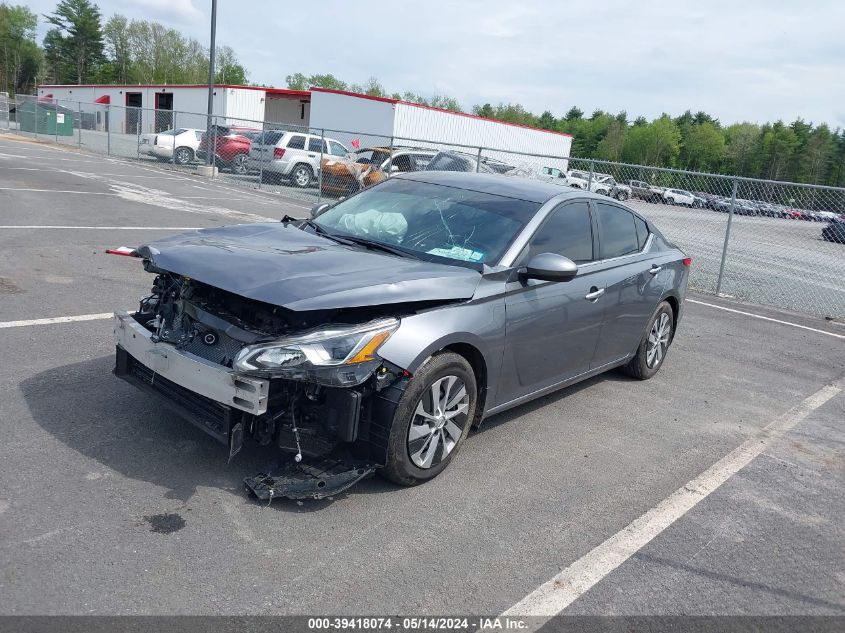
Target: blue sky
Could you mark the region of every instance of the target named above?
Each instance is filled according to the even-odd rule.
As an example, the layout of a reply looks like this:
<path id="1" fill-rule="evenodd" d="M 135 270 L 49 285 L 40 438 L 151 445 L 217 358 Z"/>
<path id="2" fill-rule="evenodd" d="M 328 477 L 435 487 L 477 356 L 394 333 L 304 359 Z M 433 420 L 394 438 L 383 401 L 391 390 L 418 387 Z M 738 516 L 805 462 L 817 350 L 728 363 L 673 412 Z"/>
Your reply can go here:
<path id="1" fill-rule="evenodd" d="M 429 0 L 425 2 L 317 0 L 302 2 L 262 0 L 218 0 L 218 43 L 232 45 L 254 81 L 283 87 L 285 76 L 294 72 L 331 73 L 347 81 L 361 83 L 375 75 L 390 92 L 410 90 L 427 95 L 443 93 L 456 97 L 466 110 L 476 103 L 518 102 L 538 114 L 547 108 L 559 117 L 574 104 L 588 113 L 597 108 L 653 118 L 665 111 L 677 115 L 687 109 L 708 111 L 724 123 L 801 118 L 845 128 L 845 2 L 840 0 L 791 2 L 776 0 L 651 0 L 545 0 Z M 156 20 L 207 43 L 211 0 L 101 0 L 97 3 L 106 18 L 114 13 Z M 41 14 L 53 11 L 55 0 L 27 0 L 23 3 Z"/>

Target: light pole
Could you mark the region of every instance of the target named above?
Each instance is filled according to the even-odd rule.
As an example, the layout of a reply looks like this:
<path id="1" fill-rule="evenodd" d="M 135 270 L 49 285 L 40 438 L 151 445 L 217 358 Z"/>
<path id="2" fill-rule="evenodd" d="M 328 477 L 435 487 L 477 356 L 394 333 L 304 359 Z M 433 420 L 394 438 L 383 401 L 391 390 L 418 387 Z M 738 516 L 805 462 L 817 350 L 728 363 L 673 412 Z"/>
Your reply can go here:
<path id="1" fill-rule="evenodd" d="M 212 0 L 211 19 L 210 51 L 209 58 L 208 91 L 207 118 L 207 139 L 206 156 L 207 164 L 212 166 L 216 145 L 216 139 L 214 139 L 214 147 L 212 147 L 212 129 L 213 107 L 213 97 L 215 72 L 216 24 L 217 0 Z"/>

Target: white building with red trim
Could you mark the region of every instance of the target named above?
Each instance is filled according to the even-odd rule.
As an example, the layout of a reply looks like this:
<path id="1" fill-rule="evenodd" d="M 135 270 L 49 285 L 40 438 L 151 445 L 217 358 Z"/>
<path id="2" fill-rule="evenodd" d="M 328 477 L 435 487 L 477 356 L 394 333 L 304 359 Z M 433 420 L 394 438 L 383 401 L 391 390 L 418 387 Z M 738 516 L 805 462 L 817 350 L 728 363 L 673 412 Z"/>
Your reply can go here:
<path id="1" fill-rule="evenodd" d="M 175 127 L 205 129 L 208 93 L 208 85 L 43 85 L 38 87 L 39 99 L 57 100 L 61 105 L 95 116 L 95 126 L 104 130 L 109 125 L 111 132 L 128 134 L 157 132 Z M 311 92 L 307 91 L 219 84 L 214 86 L 213 99 L 214 113 L 221 124 L 238 125 L 260 128 L 264 121 L 277 121 L 291 125 L 308 126 Z M 84 120 L 91 120 L 92 116 L 85 116 Z"/>
<path id="2" fill-rule="evenodd" d="M 514 165 L 531 163 L 536 169 L 537 163 L 565 170 L 572 140 L 570 135 L 441 109 L 395 99 L 315 87 L 307 91 L 247 86 L 215 85 L 214 90 L 214 112 L 218 123 L 260 128 L 264 123 L 279 126 L 301 126 L 341 141 L 348 146 L 405 145 L 451 149 L 475 153 L 482 147 L 484 157 L 497 158 Z M 38 98 L 56 100 L 63 105 L 83 112 L 85 125 L 117 133 L 135 134 L 161 131 L 173 127 L 205 129 L 208 87 L 204 85 L 43 85 L 38 87 Z M 545 161 L 523 157 L 521 153 L 554 157 Z"/>

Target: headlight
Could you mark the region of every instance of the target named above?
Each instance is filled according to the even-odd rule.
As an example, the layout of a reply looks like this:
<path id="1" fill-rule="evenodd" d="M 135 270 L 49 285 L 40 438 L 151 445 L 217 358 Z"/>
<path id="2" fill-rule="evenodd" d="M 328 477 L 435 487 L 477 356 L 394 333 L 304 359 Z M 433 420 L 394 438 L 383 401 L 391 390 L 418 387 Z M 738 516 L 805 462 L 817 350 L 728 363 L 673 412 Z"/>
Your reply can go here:
<path id="1" fill-rule="evenodd" d="M 382 362 L 377 351 L 399 326 L 399 320 L 391 318 L 372 322 L 358 326 L 331 328 L 280 339 L 276 341 L 244 347 L 236 356 L 233 366 L 236 371 L 267 377 L 307 381 L 333 386 L 352 386 L 364 382 Z"/>

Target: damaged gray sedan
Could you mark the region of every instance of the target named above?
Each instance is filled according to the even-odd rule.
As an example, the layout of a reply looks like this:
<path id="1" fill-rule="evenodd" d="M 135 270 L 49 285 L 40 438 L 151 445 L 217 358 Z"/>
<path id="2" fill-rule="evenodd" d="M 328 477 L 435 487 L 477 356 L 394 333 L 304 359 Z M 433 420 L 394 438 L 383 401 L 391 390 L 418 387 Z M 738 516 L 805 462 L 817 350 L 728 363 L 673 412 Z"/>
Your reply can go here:
<path id="1" fill-rule="evenodd" d="M 622 204 L 591 193 L 542 182 L 484 174 L 421 172 L 398 175 L 336 204 L 315 206 L 311 219 L 204 229 L 164 239 L 132 250 L 155 280 L 136 313 L 115 313 L 116 375 L 165 399 L 182 416 L 227 446 L 230 460 L 246 440 L 275 445 L 285 458 L 275 470 L 246 478 L 247 487 L 261 499 L 323 497 L 340 492 L 376 470 L 397 484 L 412 485 L 431 479 L 448 466 L 472 428 L 489 416 L 618 366 L 641 380 L 653 376 L 663 364 L 681 316 L 691 260 L 666 240 L 652 224 Z"/>

